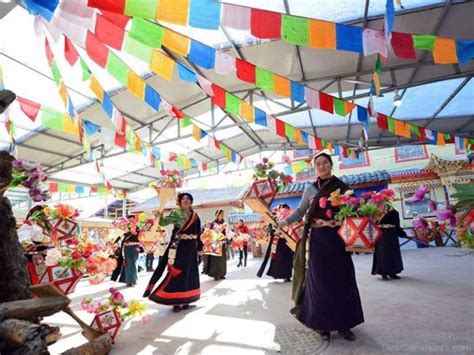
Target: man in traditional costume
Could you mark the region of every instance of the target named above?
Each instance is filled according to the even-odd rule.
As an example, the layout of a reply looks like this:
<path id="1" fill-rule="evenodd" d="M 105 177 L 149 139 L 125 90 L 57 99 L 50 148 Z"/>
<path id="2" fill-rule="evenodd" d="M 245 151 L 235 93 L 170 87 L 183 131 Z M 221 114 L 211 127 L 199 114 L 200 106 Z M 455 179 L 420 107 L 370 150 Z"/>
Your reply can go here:
<path id="1" fill-rule="evenodd" d="M 199 300 L 201 294 L 198 265 L 198 251 L 202 250 L 202 244 L 199 237 L 201 232 L 201 223 L 198 215 L 192 208 L 193 196 L 188 193 L 179 193 L 177 199 L 177 203 L 179 209 L 171 212 L 168 216 L 159 216 L 161 226 L 165 226 L 170 224 L 174 225 L 170 241 L 164 255 L 152 276 L 145 292 L 144 296 L 157 303 L 160 304 L 173 306 L 173 311 L 178 312 L 183 309 L 188 309 L 190 304 Z M 155 288 L 155 286 L 166 271 L 166 275 L 162 281 Z"/>
<path id="2" fill-rule="evenodd" d="M 347 189 L 347 185 L 332 174 L 332 161 L 331 156 L 325 153 L 320 153 L 313 158 L 318 179 L 306 187 L 298 207 L 285 221 L 279 222 L 280 227 L 301 220 L 305 216 L 305 226 L 302 239 L 298 242 L 294 262 L 293 292 L 292 296 L 295 306 L 291 311 L 299 321 L 321 334 L 324 340 L 330 340 L 330 332 L 336 330 L 346 339 L 351 341 L 355 340 L 355 335 L 350 329 L 364 322 L 364 318 L 351 255 L 345 249 L 345 244 L 338 234 L 339 224 L 333 217 L 338 211 L 338 207 L 327 202 L 331 193 L 338 191 L 342 193 Z"/>

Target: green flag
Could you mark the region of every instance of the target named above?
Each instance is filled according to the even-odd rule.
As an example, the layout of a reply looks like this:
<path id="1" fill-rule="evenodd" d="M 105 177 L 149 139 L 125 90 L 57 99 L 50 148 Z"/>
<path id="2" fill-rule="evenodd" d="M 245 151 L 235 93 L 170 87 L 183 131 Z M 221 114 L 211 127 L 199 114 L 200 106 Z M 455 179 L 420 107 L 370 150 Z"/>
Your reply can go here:
<path id="1" fill-rule="evenodd" d="M 287 123 L 285 123 L 285 135 L 289 138 L 295 138 L 294 129 L 295 128 Z"/>
<path id="2" fill-rule="evenodd" d="M 288 15 L 283 14 L 282 17 L 281 32 L 281 36 L 282 40 L 286 41 L 292 44 L 299 45 L 309 45 L 309 19 L 305 18 Z"/>
<path id="3" fill-rule="evenodd" d="M 188 117 L 187 116 L 179 120 L 180 127 L 183 128 L 188 127 L 186 126 L 192 125 L 192 120 Z"/>
<path id="4" fill-rule="evenodd" d="M 43 106 L 41 110 L 42 114 L 41 118 L 42 120 L 42 125 L 48 128 L 63 131 L 63 114 L 60 112 L 48 107 Z"/>
<path id="5" fill-rule="evenodd" d="M 236 96 L 228 92 L 226 92 L 226 101 L 225 110 L 230 113 L 237 115 L 240 115 L 240 104 L 241 100 Z"/>
<path id="6" fill-rule="evenodd" d="M 395 126 L 394 119 L 392 117 L 388 117 L 387 119 L 388 129 L 390 132 L 394 134 L 395 132 Z"/>
<path id="7" fill-rule="evenodd" d="M 127 32 L 125 38 L 122 50 L 147 63 L 151 63 L 152 55 L 153 48 L 135 39 Z"/>
<path id="8" fill-rule="evenodd" d="M 421 134 L 418 126 L 411 124 L 410 125 L 410 129 L 412 133 L 418 137 L 420 137 Z"/>
<path id="9" fill-rule="evenodd" d="M 128 16 L 134 16 L 144 18 L 153 19 L 156 17 L 156 13 L 158 1 L 154 0 L 125 0 L 125 8 L 124 13 Z"/>
<path id="10" fill-rule="evenodd" d="M 437 36 L 433 35 L 412 35 L 413 40 L 414 48 L 428 50 L 433 51 L 435 43 Z"/>
<path id="11" fill-rule="evenodd" d="M 335 97 L 334 98 L 334 109 L 335 113 L 339 115 L 344 117 L 346 115 L 345 108 L 345 102 L 342 100 Z"/>
<path id="12" fill-rule="evenodd" d="M 160 48 L 161 46 L 164 34 L 164 28 L 151 22 L 137 17 L 134 17 L 132 21 L 132 27 L 130 32 L 130 36 L 139 41 L 151 47 L 156 48 Z"/>
<path id="13" fill-rule="evenodd" d="M 111 51 L 109 51 L 108 55 L 106 68 L 109 73 L 123 85 L 126 86 L 128 82 L 128 72 L 129 68 L 118 56 Z"/>
<path id="14" fill-rule="evenodd" d="M 53 77 L 57 85 L 59 85 L 61 81 L 61 75 L 59 69 L 55 60 L 53 59 L 52 63 L 51 64 L 51 69 Z"/>
<path id="15" fill-rule="evenodd" d="M 82 80 L 85 81 L 89 79 L 91 75 L 91 73 L 87 65 L 83 60 L 81 57 L 80 60 L 82 71 Z"/>
<path id="16" fill-rule="evenodd" d="M 257 67 L 256 70 L 256 86 L 266 91 L 273 92 L 274 92 L 274 87 L 273 74 L 270 72 L 266 70 L 259 67 Z"/>
<path id="17" fill-rule="evenodd" d="M 59 183 L 58 186 L 58 192 L 67 192 L 67 184 L 61 183 Z"/>
<path id="18" fill-rule="evenodd" d="M 377 55 L 376 65 L 374 71 L 380 74 L 382 71 L 382 64 L 380 56 L 380 54 Z"/>

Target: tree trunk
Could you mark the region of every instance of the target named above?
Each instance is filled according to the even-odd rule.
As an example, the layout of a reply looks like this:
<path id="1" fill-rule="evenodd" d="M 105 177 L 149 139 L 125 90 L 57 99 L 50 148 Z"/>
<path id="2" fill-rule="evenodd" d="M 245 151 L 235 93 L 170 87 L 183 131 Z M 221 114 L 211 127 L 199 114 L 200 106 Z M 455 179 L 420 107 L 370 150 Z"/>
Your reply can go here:
<path id="1" fill-rule="evenodd" d="M 3 150 L 0 154 L 0 258 L 1 262 L 0 283 L 0 303 L 18 300 L 29 299 L 33 297 L 29 289 L 30 281 L 27 265 L 23 249 L 18 239 L 16 228 L 16 221 L 13 215 L 11 204 L 1 191 L 7 187 L 11 179 L 11 174 L 13 157 Z"/>
<path id="2" fill-rule="evenodd" d="M 112 340 L 110 335 L 111 334 L 107 333 L 87 343 L 75 348 L 70 349 L 63 353 L 63 355 L 104 355 L 109 353 L 112 347 Z"/>

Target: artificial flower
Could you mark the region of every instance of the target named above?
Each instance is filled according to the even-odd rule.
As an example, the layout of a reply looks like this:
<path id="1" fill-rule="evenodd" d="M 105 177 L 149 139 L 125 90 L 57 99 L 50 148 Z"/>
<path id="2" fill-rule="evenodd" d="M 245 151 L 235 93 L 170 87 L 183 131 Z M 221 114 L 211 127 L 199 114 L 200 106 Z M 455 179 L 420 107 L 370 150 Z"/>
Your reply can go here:
<path id="1" fill-rule="evenodd" d="M 325 197 L 321 197 L 319 200 L 319 204 L 320 208 L 325 209 L 327 206 L 327 198 Z"/>

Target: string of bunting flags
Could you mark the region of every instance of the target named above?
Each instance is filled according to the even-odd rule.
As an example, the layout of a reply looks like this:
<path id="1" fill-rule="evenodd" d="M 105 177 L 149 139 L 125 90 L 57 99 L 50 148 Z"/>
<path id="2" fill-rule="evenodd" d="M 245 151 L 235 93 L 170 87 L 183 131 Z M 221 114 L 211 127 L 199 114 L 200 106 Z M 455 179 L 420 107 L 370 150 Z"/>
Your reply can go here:
<path id="1" fill-rule="evenodd" d="M 61 193 L 72 193 L 81 194 L 96 193 L 100 195 L 104 195 L 112 193 L 112 190 L 104 186 L 89 186 L 70 184 L 55 182 L 48 182 L 48 191 L 52 193 L 60 192 Z"/>
<path id="2" fill-rule="evenodd" d="M 145 45 L 163 46 L 176 53 L 181 54 L 178 50 L 176 42 L 191 43 L 190 49 L 196 43 L 208 53 L 215 55 L 215 65 L 202 67 L 210 70 L 213 66 L 217 73 L 224 74 L 234 73 L 238 79 L 254 84 L 265 91 L 288 97 L 300 103 L 306 102 L 312 108 L 345 117 L 355 108 L 357 108 L 357 117 L 366 130 L 369 123 L 369 116 L 375 118 L 379 129 L 391 132 L 393 134 L 410 139 L 412 133 L 421 141 L 428 140 L 430 144 L 442 145 L 454 142 L 454 136 L 421 127 L 374 111 L 373 104 L 367 108 L 311 88 L 290 80 L 245 61 L 220 52 L 211 47 L 170 30 L 157 24 L 138 18 L 133 18 L 131 31 L 128 37 L 128 43 L 132 43 L 131 39 L 135 39 Z M 240 112 L 244 118 L 254 119 L 256 124 L 259 124 L 258 116 L 263 117 L 264 113 L 259 115 L 260 110 L 255 107 L 252 115 L 252 108 L 244 101 L 198 75 L 191 69 L 177 62 L 178 70 L 182 67 L 196 76 L 203 90 L 212 96 L 215 104 L 229 112 L 238 114 L 239 107 L 237 103 L 240 102 Z M 185 57 L 192 63 L 201 66 L 209 61 L 203 60 L 203 56 L 193 55 L 191 49 Z M 458 137 L 465 145 L 474 144 L 474 140 Z M 168 33 L 173 33 L 174 41 L 164 41 Z M 142 48 L 135 42 L 134 46 L 123 46 L 130 53 L 130 48 Z M 381 63 L 378 59 L 375 71 L 376 74 L 381 71 Z M 219 67 L 217 58 L 221 55 L 225 57 L 221 62 L 226 64 Z M 285 128 L 289 131 L 287 137 L 292 137 L 291 126 L 285 123 Z M 316 149 L 321 149 L 320 142 L 316 139 Z M 168 71 L 172 73 L 174 66 Z M 277 125 L 282 121 L 277 119 Z M 172 65 L 171 58 L 167 58 Z"/>
<path id="3" fill-rule="evenodd" d="M 315 149 L 329 148 L 332 153 L 333 146 L 339 153 L 339 145 L 330 142 L 311 135 L 257 108 L 197 74 L 191 69 L 177 62 L 168 55 L 149 46 L 154 37 L 148 37 L 147 44 L 133 38 L 134 31 L 142 32 L 142 26 L 152 26 L 156 28 L 154 24 L 142 19 L 134 19 L 133 24 L 140 23 L 136 26 L 132 24 L 132 31 L 129 33 L 102 16 L 98 15 L 95 27 L 95 35 L 88 33 L 88 45 L 86 45 L 88 55 L 99 64 L 98 53 L 104 53 L 104 44 L 127 52 L 135 57 L 148 63 L 151 70 L 169 81 L 176 65 L 181 80 L 195 84 L 199 83 L 203 91 L 212 98 L 212 102 L 227 112 L 243 117 L 247 121 L 264 126 L 281 137 L 294 138 L 298 144 L 309 144 L 310 148 Z M 108 60 L 105 69 L 118 80 L 126 70 L 130 70 L 124 62 L 120 60 L 121 70 L 109 67 Z M 205 131 L 193 124 L 193 135 L 197 141 L 207 135 Z M 342 147 L 344 156 L 358 156 L 357 148 Z M 355 105 L 346 103 L 347 111 Z M 131 92 L 131 85 L 128 81 L 127 86 Z M 168 101 L 162 100 L 164 105 L 168 105 Z M 235 153 L 227 157 L 238 157 Z M 164 107 L 169 114 L 171 110 Z M 115 37 L 110 37 L 112 32 Z M 144 99 L 142 94 L 139 98 Z"/>
<path id="4" fill-rule="evenodd" d="M 218 30 L 221 25 L 232 29 L 248 31 L 255 37 L 261 39 L 279 39 L 295 45 L 317 48 L 333 49 L 353 52 L 362 54 L 366 56 L 377 53 L 387 57 L 387 52 L 390 44 L 395 56 L 405 59 L 416 59 L 416 49 L 432 51 L 435 64 L 447 64 L 466 63 L 474 58 L 474 41 L 461 39 L 445 38 L 433 35 L 425 35 L 391 31 L 393 19 L 387 36 L 384 31 L 367 28 L 363 30 L 360 26 L 342 24 L 305 17 L 297 16 L 240 5 L 223 3 L 211 0 L 156 0 L 146 1 L 124 0 L 111 1 L 107 0 L 88 0 L 88 6 L 129 16 L 152 19 L 180 25 L 213 30 Z"/>

